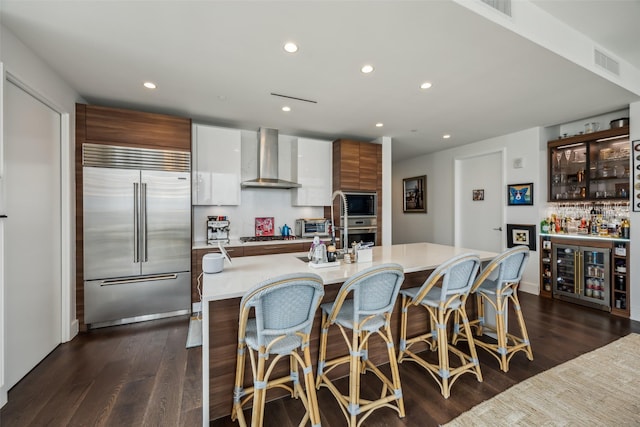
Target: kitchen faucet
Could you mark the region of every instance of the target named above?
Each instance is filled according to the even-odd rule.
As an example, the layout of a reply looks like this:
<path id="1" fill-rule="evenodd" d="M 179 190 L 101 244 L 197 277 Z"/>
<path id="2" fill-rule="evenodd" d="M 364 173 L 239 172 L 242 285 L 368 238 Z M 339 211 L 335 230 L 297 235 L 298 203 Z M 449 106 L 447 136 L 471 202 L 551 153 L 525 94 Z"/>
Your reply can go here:
<path id="1" fill-rule="evenodd" d="M 343 209 L 344 213 L 343 234 L 341 237 L 342 247 L 343 254 L 346 254 L 348 250 L 348 231 L 347 227 L 348 221 L 348 209 L 346 197 L 344 193 L 340 189 L 333 192 L 331 199 L 331 223 L 332 243 L 336 244 L 335 243 L 335 227 L 333 202 L 337 196 L 341 196 Z M 347 245 L 345 248 L 345 244 Z"/>

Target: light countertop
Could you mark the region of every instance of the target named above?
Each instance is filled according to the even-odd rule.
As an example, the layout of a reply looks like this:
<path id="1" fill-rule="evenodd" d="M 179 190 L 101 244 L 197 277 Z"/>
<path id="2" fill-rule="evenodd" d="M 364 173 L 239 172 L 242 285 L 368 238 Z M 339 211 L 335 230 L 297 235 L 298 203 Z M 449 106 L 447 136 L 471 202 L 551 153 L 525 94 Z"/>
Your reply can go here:
<path id="1" fill-rule="evenodd" d="M 630 239 L 625 239 L 620 237 L 604 236 L 595 235 L 587 234 L 581 234 L 575 233 L 571 234 L 567 233 L 540 233 L 540 237 L 561 238 L 571 239 L 594 240 L 605 241 L 626 243 L 630 242 Z"/>
<path id="2" fill-rule="evenodd" d="M 381 246 L 373 247 L 373 261 L 349 264 L 345 264 L 340 260 L 336 262 L 336 266 L 321 268 L 314 268 L 297 258 L 307 256 L 305 252 L 255 256 L 232 258 L 232 266 L 226 261 L 223 272 L 212 274 L 203 274 L 203 288 L 202 299 L 210 301 L 242 297 L 247 291 L 260 282 L 278 276 L 298 272 L 312 272 L 318 274 L 323 280 L 324 284 L 342 283 L 349 277 L 358 272 L 371 266 L 386 263 L 397 263 L 403 266 L 406 273 L 430 270 L 435 268 L 452 257 L 465 253 L 476 253 L 482 261 L 490 260 L 498 254 L 494 253 L 430 243 L 413 243 L 408 244 Z"/>
<path id="3" fill-rule="evenodd" d="M 230 246 L 230 247 L 245 246 L 258 246 L 280 244 L 288 244 L 312 242 L 314 238 L 302 238 L 298 237 L 294 239 L 280 240 L 257 241 L 247 242 L 242 241 L 238 238 L 231 238 L 229 243 L 224 245 L 225 247 Z M 211 245 L 204 241 L 194 241 L 192 245 L 192 250 L 201 249 L 216 249 L 218 244 Z M 330 237 L 321 237 L 321 240 L 326 243 L 326 242 L 330 241 Z"/>

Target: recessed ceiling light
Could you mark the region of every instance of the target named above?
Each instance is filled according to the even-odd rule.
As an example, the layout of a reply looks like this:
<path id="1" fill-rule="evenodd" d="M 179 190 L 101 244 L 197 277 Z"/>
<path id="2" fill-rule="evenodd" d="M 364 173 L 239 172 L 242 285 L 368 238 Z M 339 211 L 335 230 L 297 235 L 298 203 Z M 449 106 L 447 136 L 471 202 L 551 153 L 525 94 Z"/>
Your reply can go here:
<path id="1" fill-rule="evenodd" d="M 143 86 L 149 89 L 156 89 L 156 84 L 152 82 L 145 82 Z"/>
<path id="2" fill-rule="evenodd" d="M 289 53 L 294 53 L 298 51 L 298 45 L 292 42 L 287 42 L 284 46 L 284 50 Z"/>
<path id="3" fill-rule="evenodd" d="M 385 125 L 382 123 L 376 123 L 376 125 L 374 126 L 378 127 L 382 127 Z"/>
<path id="4" fill-rule="evenodd" d="M 367 74 L 373 72 L 374 68 L 372 65 L 366 64 L 368 65 L 364 65 L 361 69 L 361 72 Z"/>
<path id="5" fill-rule="evenodd" d="M 443 139 L 448 139 L 452 136 L 449 134 L 444 134 L 443 137 Z"/>
<path id="6" fill-rule="evenodd" d="M 428 82 L 425 82 L 420 85 L 421 90 L 422 89 L 427 89 L 432 87 L 432 83 Z"/>
<path id="7" fill-rule="evenodd" d="M 288 106 L 283 106 L 282 109 L 282 111 L 286 112 L 290 112 L 291 110 L 292 109 Z"/>

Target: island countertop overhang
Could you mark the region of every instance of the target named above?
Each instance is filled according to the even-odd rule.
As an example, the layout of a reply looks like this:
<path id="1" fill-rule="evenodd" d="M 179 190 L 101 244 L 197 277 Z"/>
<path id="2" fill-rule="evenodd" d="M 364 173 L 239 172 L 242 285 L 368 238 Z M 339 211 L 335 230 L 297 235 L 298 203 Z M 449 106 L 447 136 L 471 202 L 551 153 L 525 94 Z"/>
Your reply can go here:
<path id="1" fill-rule="evenodd" d="M 405 273 L 409 273 L 434 269 L 439 265 L 453 257 L 465 253 L 473 253 L 478 255 L 482 261 L 490 261 L 497 253 L 430 243 L 410 243 L 406 244 L 381 246 L 373 247 L 373 261 L 369 262 L 346 264 L 341 262 L 335 266 L 323 268 L 313 268 L 298 258 L 307 254 L 303 252 L 243 257 L 232 259 L 232 265 L 226 263 L 223 272 L 212 274 L 203 274 L 202 301 L 214 301 L 241 297 L 251 288 L 262 281 L 281 275 L 306 271 L 318 274 L 326 285 L 344 282 L 348 278 L 358 272 L 371 266 L 387 263 L 397 263 L 402 265 Z"/>

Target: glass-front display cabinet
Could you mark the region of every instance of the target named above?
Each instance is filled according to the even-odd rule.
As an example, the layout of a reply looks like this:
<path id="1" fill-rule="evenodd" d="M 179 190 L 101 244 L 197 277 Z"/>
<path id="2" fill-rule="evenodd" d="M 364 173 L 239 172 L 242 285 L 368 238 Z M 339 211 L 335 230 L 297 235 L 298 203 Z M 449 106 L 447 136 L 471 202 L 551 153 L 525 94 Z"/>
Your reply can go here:
<path id="1" fill-rule="evenodd" d="M 630 165 L 630 152 L 629 127 L 608 130 L 559 139 L 548 143 L 548 160 L 549 178 L 548 201 L 605 200 L 629 200 Z"/>

